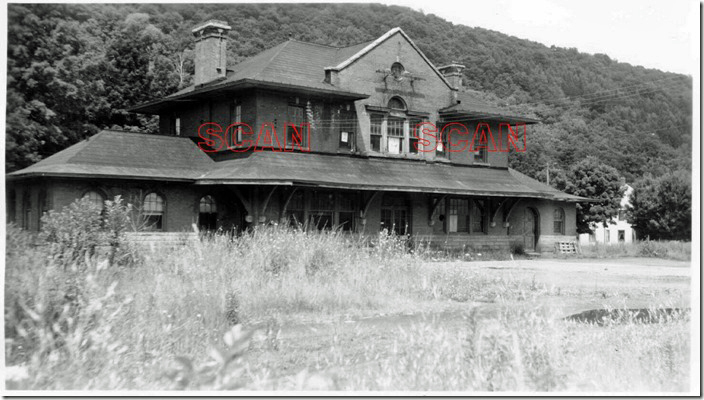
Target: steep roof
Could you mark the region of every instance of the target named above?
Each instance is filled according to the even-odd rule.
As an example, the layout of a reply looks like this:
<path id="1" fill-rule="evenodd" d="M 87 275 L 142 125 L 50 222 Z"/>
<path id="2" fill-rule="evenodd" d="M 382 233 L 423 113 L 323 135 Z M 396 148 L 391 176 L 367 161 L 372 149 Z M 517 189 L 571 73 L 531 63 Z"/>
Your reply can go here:
<path id="1" fill-rule="evenodd" d="M 324 81 L 326 67 L 336 64 L 356 53 L 369 42 L 347 47 L 336 47 L 299 41 L 291 39 L 278 45 L 263 51 L 241 62 L 230 69 L 225 79 L 208 83 L 201 87 L 193 85 L 160 99 L 134 107 L 130 111 L 145 112 L 151 112 L 157 105 L 199 93 L 205 93 L 224 88 L 240 86 L 244 87 L 266 85 L 280 87 L 288 87 L 359 99 L 368 97 L 367 94 L 357 93 L 342 89 Z"/>
<path id="2" fill-rule="evenodd" d="M 57 176 L 131 178 L 163 180 L 192 181 L 210 168 L 214 162 L 210 157 L 200 150 L 190 138 L 106 130 L 53 155 L 27 168 L 8 174 L 9 178 L 41 176 Z"/>

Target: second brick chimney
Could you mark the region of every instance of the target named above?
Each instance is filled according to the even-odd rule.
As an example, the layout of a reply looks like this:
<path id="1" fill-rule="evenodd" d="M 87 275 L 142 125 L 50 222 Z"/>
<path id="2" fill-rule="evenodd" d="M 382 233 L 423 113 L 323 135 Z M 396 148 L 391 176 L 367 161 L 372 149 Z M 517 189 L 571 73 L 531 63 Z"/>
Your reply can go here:
<path id="1" fill-rule="evenodd" d="M 226 78 L 226 60 L 227 32 L 232 29 L 226 22 L 215 20 L 210 20 L 193 29 L 192 32 L 195 37 L 195 71 L 194 82 L 196 86 L 205 84 L 218 79 Z"/>

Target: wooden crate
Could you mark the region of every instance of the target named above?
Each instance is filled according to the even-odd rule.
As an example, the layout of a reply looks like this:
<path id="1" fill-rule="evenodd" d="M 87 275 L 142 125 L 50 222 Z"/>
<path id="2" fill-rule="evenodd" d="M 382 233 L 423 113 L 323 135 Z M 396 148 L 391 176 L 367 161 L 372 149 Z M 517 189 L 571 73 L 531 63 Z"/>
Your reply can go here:
<path id="1" fill-rule="evenodd" d="M 575 241 L 556 241 L 555 244 L 555 249 L 556 253 L 561 254 L 578 254 L 578 247 Z"/>

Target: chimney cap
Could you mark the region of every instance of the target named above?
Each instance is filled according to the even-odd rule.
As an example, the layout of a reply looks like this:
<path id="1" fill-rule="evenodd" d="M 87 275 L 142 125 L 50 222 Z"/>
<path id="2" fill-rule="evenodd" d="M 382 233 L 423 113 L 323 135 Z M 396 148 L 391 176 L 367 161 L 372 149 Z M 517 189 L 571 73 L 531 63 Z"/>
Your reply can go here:
<path id="1" fill-rule="evenodd" d="M 460 72 L 466 68 L 465 65 L 460 64 L 457 62 L 453 61 L 452 63 L 442 66 L 438 67 L 438 70 L 442 72 L 443 73 L 449 73 L 456 72 L 454 73 Z"/>
<path id="2" fill-rule="evenodd" d="M 195 34 L 206 29 L 211 28 L 226 30 L 230 30 L 232 29 L 226 22 L 218 20 L 211 19 L 195 27 L 192 31 L 193 34 Z"/>

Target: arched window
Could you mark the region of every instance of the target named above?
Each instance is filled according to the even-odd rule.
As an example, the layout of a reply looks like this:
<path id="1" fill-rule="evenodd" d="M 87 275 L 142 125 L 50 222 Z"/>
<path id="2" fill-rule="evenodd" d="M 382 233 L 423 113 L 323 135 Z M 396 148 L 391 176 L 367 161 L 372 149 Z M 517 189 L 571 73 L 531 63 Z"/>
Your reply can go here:
<path id="1" fill-rule="evenodd" d="M 206 195 L 200 199 L 199 206 L 199 228 L 206 230 L 215 230 L 217 227 L 217 205 L 215 200 L 211 195 Z"/>
<path id="2" fill-rule="evenodd" d="M 405 102 L 399 97 L 392 97 L 389 101 L 387 107 L 393 110 L 400 110 L 404 111 L 407 109 L 406 106 Z"/>
<path id="3" fill-rule="evenodd" d="M 146 230 L 163 230 L 164 200 L 159 194 L 153 192 L 146 195 L 144 199 L 142 212 L 144 224 Z"/>
<path id="4" fill-rule="evenodd" d="M 83 196 L 83 198 L 87 198 L 90 202 L 90 203 L 94 205 L 100 209 L 104 209 L 104 203 L 106 199 L 105 198 L 100 192 L 93 190 L 86 192 Z"/>
<path id="5" fill-rule="evenodd" d="M 403 74 L 405 70 L 404 66 L 400 63 L 396 62 L 392 64 L 391 69 L 391 73 L 395 79 L 400 80 L 403 78 Z"/>
<path id="6" fill-rule="evenodd" d="M 564 231 L 565 225 L 564 221 L 565 219 L 564 210 L 559 207 L 554 209 L 553 219 L 554 227 L 554 233 L 564 235 L 565 229 Z"/>

